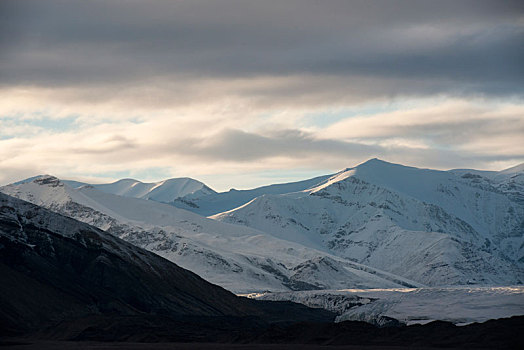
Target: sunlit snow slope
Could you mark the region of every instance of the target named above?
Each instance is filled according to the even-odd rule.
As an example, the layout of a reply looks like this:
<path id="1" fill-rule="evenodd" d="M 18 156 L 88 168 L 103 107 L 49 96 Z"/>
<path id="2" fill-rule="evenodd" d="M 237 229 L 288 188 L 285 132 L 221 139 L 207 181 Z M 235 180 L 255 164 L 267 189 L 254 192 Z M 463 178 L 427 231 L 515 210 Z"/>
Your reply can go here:
<path id="1" fill-rule="evenodd" d="M 500 172 L 488 172 L 486 176 L 481 172 L 459 170 L 455 171 L 440 171 L 408 167 L 373 159 L 354 168 L 349 168 L 306 190 L 278 195 L 263 195 L 240 207 L 211 217 L 220 221 L 239 224 L 268 232 L 276 237 L 319 249 L 326 249 L 333 254 L 429 285 L 486 284 L 520 284 L 524 282 L 524 205 L 519 199 L 522 195 L 522 166 Z"/>
<path id="2" fill-rule="evenodd" d="M 246 203 L 259 196 L 270 194 L 276 195 L 300 191 L 310 188 L 328 179 L 331 175 L 327 175 L 296 182 L 280 184 L 275 184 L 247 190 L 240 190 L 232 189 L 226 192 L 214 193 L 198 196 L 192 195 L 188 195 L 178 198 L 170 204 L 205 216 L 209 216 L 236 208 Z"/>

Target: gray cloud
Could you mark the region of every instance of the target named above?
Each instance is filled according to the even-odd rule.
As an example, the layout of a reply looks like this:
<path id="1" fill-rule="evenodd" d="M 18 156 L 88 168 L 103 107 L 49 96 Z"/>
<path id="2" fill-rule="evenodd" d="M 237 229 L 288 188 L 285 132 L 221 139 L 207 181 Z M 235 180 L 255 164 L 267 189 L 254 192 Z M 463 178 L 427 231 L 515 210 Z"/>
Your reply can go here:
<path id="1" fill-rule="evenodd" d="M 81 153 L 95 155 L 109 155 L 118 154 L 124 151 L 128 151 L 134 149 L 138 147 L 137 143 L 121 135 L 114 135 L 107 138 L 101 142 L 97 143 L 95 147 L 92 146 L 88 147 L 78 147 L 74 146 L 71 150 L 75 153 Z"/>
<path id="2" fill-rule="evenodd" d="M 490 155 L 482 152 L 461 152 L 451 149 L 445 149 L 415 148 L 398 145 L 384 146 L 337 140 L 319 139 L 312 134 L 298 130 L 285 130 L 275 131 L 268 134 L 252 133 L 234 129 L 228 129 L 206 138 L 183 138 L 170 141 L 163 146 L 155 145 L 151 152 L 155 154 L 167 156 L 177 154 L 184 157 L 192 157 L 201 162 L 210 162 L 219 163 L 228 162 L 253 164 L 277 157 L 288 160 L 291 166 L 308 166 L 329 167 L 336 169 L 352 166 L 357 162 L 376 157 L 404 163 L 417 164 L 421 166 L 444 168 L 461 167 L 465 164 L 480 165 L 496 161 L 510 161 L 523 158 L 523 153 Z"/>
<path id="3" fill-rule="evenodd" d="M 147 84 L 154 78 L 179 81 L 212 78 L 226 79 L 259 76 L 277 76 L 304 75 L 305 84 L 292 86 L 289 95 L 320 94 L 325 97 L 331 92 L 336 94 L 338 85 L 349 85 L 357 91 L 362 80 L 367 82 L 361 96 L 379 96 L 395 94 L 418 95 L 441 93 L 458 94 L 522 95 L 524 84 L 524 27 L 522 21 L 524 6 L 520 1 L 201 1 L 46 1 L 8 1 L 1 1 L 0 44 L 0 80 L 2 85 L 80 86 Z M 308 78 L 331 77 L 339 82 L 316 91 Z M 273 95 L 272 91 L 258 91 L 252 93 Z"/>
<path id="4" fill-rule="evenodd" d="M 196 176 L 221 172 L 229 176 L 272 169 L 341 169 L 373 157 L 417 166 L 439 168 L 474 167 L 495 169 L 523 161 L 524 151 L 519 143 L 524 132 L 522 107 L 524 88 L 524 1 L 479 0 L 403 1 L 224 0 L 146 1 L 4 0 L 0 2 L 0 120 L 4 115 L 0 154 L 0 179 L 39 173 L 107 175 L 124 170 L 168 168 L 176 176 Z M 74 116 L 76 123 L 70 128 L 54 128 L 68 119 Z"/>
<path id="5" fill-rule="evenodd" d="M 191 138 L 175 141 L 167 148 L 170 150 L 177 149 L 182 151 L 184 155 L 192 155 L 204 160 L 250 162 L 275 157 L 295 158 L 299 157 L 306 158 L 316 158 L 320 155 L 330 155 L 334 157 L 353 157 L 357 155 L 365 157 L 371 156 L 382 150 L 380 147 L 333 140 L 319 140 L 307 133 L 297 130 L 283 130 L 266 135 L 251 133 L 233 129 L 228 129 L 218 133 L 212 137 L 202 138 Z"/>

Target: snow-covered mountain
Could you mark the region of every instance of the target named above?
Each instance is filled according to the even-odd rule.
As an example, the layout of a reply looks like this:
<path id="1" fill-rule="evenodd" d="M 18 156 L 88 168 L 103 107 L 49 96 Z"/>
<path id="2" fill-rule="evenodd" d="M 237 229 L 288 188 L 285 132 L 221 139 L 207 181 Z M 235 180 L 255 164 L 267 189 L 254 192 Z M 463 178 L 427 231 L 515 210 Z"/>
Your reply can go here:
<path id="1" fill-rule="evenodd" d="M 508 196 L 513 200 L 518 202 L 524 206 L 524 164 L 521 164 L 502 171 L 481 171 L 469 169 L 459 169 L 450 171 L 465 178 L 468 178 L 477 183 L 487 183 Z"/>
<path id="2" fill-rule="evenodd" d="M 206 279 L 235 292 L 247 292 L 269 290 L 292 290 L 338 288 L 368 288 L 409 286 L 420 285 L 403 278 L 371 268 L 317 249 L 306 247 L 300 244 L 279 239 L 262 231 L 209 219 L 188 211 L 155 201 L 125 197 L 104 192 L 90 185 L 74 188 L 52 176 L 41 176 L 28 181 L 2 187 L 0 191 L 100 228 L 131 243 L 156 253 L 196 273 Z"/>
<path id="3" fill-rule="evenodd" d="M 132 179 L 122 179 L 113 183 L 103 184 L 89 184 L 76 181 L 63 180 L 63 182 L 74 188 L 78 188 L 87 185 L 89 185 L 104 192 L 132 198 L 150 199 L 158 202 L 169 203 L 181 197 L 196 198 L 217 193 L 202 182 L 189 178 L 174 178 L 163 181 L 151 183 L 144 183 L 140 181 Z"/>
<path id="4" fill-rule="evenodd" d="M 226 192 L 214 193 L 200 196 L 188 195 L 175 199 L 171 204 L 177 207 L 191 211 L 204 216 L 209 216 L 236 208 L 248 202 L 257 197 L 264 195 L 271 194 L 275 195 L 301 191 L 308 189 L 328 179 L 332 175 L 327 175 L 306 180 L 295 182 L 280 184 L 275 184 L 248 190 L 240 190 L 232 189 Z"/>
<path id="5" fill-rule="evenodd" d="M 293 183 L 267 186 L 251 190 L 204 194 L 206 186 L 176 198 L 181 193 L 166 185 L 162 196 L 147 196 L 155 192 L 154 185 L 140 193 L 141 183 L 130 186 L 125 179 L 109 185 L 88 185 L 41 176 L 0 188 L 4 192 L 96 226 L 165 257 L 215 283 L 237 292 L 337 288 L 393 287 L 404 285 L 519 284 L 524 282 L 524 236 L 523 165 L 499 172 L 489 172 L 464 169 L 445 171 L 413 168 L 374 159 L 355 167 L 346 169 L 336 174 Z M 207 219 L 193 212 L 202 214 L 220 212 Z M 139 195 L 149 200 L 122 197 Z"/>
<path id="6" fill-rule="evenodd" d="M 212 216 L 215 220 L 243 225 L 264 231 L 279 238 L 317 249 L 325 249 L 335 255 L 390 272 L 428 285 L 485 284 L 519 284 L 524 282 L 524 207 L 521 200 L 522 192 L 522 166 L 500 172 L 486 173 L 460 170 L 446 171 L 413 168 L 373 159 L 354 168 L 349 168 L 306 190 L 276 195 L 263 195 L 235 209 Z"/>

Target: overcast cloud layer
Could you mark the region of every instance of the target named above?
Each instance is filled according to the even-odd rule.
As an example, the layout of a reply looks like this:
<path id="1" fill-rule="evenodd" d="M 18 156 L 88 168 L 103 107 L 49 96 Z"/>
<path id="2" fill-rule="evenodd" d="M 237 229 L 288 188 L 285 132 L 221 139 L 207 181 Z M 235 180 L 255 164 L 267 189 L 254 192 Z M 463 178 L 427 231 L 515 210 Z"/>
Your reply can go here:
<path id="1" fill-rule="evenodd" d="M 524 162 L 524 3 L 520 1 L 204 1 L 42 1 L 0 1 L 0 184 L 40 173 L 51 173 L 63 177 L 111 179 L 131 175 L 147 181 L 174 176 L 193 176 L 219 189 L 250 186 L 334 171 L 374 157 L 416 166 L 439 168 L 468 167 L 499 169 Z"/>

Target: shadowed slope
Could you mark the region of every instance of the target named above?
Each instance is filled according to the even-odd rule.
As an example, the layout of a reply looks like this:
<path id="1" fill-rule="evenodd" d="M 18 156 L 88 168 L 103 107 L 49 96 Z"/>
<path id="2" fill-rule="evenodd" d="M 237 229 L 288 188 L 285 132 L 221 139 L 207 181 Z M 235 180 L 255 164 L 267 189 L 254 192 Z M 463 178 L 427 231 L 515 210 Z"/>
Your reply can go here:
<path id="1" fill-rule="evenodd" d="M 306 308 L 290 303 L 279 304 L 258 302 L 236 296 L 220 287 L 210 284 L 196 275 L 152 253 L 132 245 L 93 227 L 0 193 L 0 328 L 5 332 L 27 332 L 60 324 L 63 334 L 53 335 L 59 338 L 69 338 L 84 331 L 88 328 L 95 329 L 97 325 L 124 318 L 129 325 L 120 330 L 124 337 L 138 332 L 133 325 L 148 324 L 154 328 L 177 321 L 191 320 L 195 327 L 205 323 L 212 328 L 213 323 L 208 319 L 232 320 L 239 318 L 252 320 L 250 324 L 316 319 L 327 322 L 333 318 L 330 313 Z M 65 325 L 76 324 L 74 333 Z"/>

